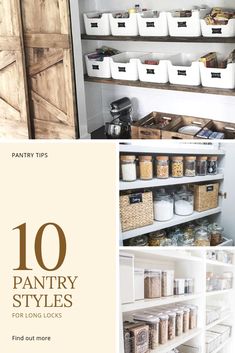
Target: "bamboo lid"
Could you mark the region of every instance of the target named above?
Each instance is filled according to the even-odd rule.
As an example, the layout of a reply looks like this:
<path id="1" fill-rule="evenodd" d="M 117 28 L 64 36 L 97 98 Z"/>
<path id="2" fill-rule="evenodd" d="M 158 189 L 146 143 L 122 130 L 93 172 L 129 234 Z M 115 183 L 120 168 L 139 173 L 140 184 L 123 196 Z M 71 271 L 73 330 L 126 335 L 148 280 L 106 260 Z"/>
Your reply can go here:
<path id="1" fill-rule="evenodd" d="M 203 161 L 204 160 L 205 161 L 209 158 L 206 156 L 200 156 L 196 158 L 198 159 L 196 160 Z"/>
<path id="2" fill-rule="evenodd" d="M 124 162 L 134 162 L 136 158 L 135 156 L 131 155 L 125 155 L 121 156 L 121 161 Z"/>
<path id="3" fill-rule="evenodd" d="M 148 161 L 152 161 L 152 156 L 139 156 L 139 161 L 141 162 Z"/>
<path id="4" fill-rule="evenodd" d="M 218 157 L 216 156 L 210 156 L 209 158 L 208 156 L 208 161 L 217 161 L 218 159 Z"/>
<path id="5" fill-rule="evenodd" d="M 194 156 L 186 156 L 185 159 L 187 161 L 195 161 L 196 159 L 196 157 Z"/>
<path id="6" fill-rule="evenodd" d="M 167 156 L 156 156 L 156 160 L 163 161 L 168 161 L 169 159 L 169 157 Z"/>

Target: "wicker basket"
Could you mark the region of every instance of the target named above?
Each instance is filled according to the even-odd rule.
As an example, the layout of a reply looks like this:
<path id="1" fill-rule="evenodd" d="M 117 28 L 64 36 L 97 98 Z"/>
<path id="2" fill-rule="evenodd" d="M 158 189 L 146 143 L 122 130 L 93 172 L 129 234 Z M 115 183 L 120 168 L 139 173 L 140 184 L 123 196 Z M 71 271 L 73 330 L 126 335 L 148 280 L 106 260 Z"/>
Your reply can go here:
<path id="1" fill-rule="evenodd" d="M 219 184 L 219 183 L 213 183 L 215 184 L 198 185 L 194 185 L 194 196 L 195 210 L 199 212 L 205 211 L 210 209 L 215 208 L 218 206 Z"/>
<path id="2" fill-rule="evenodd" d="M 120 211 L 122 231 L 126 231 L 153 224 L 153 197 L 152 192 L 142 192 L 144 193 L 131 194 L 120 196 Z"/>

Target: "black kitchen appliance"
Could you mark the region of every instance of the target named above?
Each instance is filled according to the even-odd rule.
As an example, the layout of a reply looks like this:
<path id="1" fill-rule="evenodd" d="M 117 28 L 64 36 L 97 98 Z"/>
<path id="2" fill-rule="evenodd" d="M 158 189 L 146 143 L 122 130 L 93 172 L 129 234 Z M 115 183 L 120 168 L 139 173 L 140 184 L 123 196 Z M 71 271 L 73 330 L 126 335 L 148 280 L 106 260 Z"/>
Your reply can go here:
<path id="1" fill-rule="evenodd" d="M 132 104 L 129 98 L 125 97 L 111 103 L 110 106 L 111 109 L 110 112 L 113 118 L 113 119 L 110 123 L 106 123 L 105 128 L 105 132 L 108 139 L 130 139 L 131 137 L 131 131 L 132 115 L 133 109 Z"/>

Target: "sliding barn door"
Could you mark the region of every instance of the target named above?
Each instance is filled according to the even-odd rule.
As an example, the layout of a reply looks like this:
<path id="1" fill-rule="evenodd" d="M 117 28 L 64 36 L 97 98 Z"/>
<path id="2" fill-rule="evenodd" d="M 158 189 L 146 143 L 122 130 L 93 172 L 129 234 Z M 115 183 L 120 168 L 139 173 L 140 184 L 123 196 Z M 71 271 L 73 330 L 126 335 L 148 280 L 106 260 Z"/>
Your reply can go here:
<path id="1" fill-rule="evenodd" d="M 25 45 L 31 112 L 33 119 L 35 135 L 35 139 L 56 139 L 60 138 L 69 139 L 78 137 L 73 72 L 72 49 L 70 27 L 70 16 L 68 0 L 21 0 L 22 9 Z"/>
<path id="2" fill-rule="evenodd" d="M 29 138 L 29 118 L 28 109 L 27 90 L 22 39 L 22 31 L 19 0 L 0 0 L 0 138 L 14 138 L 25 139 Z"/>

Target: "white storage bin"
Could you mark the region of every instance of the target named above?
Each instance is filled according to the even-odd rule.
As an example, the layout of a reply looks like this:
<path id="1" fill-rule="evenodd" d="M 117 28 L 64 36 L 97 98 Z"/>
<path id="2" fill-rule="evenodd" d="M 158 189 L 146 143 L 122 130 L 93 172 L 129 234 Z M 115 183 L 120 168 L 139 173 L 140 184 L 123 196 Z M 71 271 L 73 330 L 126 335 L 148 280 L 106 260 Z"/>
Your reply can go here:
<path id="1" fill-rule="evenodd" d="M 168 76 L 168 66 L 169 56 L 168 56 L 164 54 L 156 53 L 151 53 L 153 54 L 148 54 L 139 58 L 138 61 L 138 67 L 139 77 L 140 81 L 146 82 L 161 83 L 166 83 L 169 81 Z M 145 64 L 146 59 L 147 60 L 154 60 L 159 61 L 159 65 L 153 65 Z"/>
<path id="2" fill-rule="evenodd" d="M 111 72 L 112 78 L 114 79 L 127 80 L 136 81 L 139 79 L 138 70 L 138 60 L 137 60 L 139 57 L 144 55 L 146 53 L 132 52 L 127 52 L 115 55 L 110 58 Z"/>
<path id="3" fill-rule="evenodd" d="M 228 20 L 228 24 L 226 25 L 208 25 L 204 19 L 201 19 L 201 22 L 202 36 L 207 37 L 231 37 L 235 36 L 235 19 L 232 19 Z"/>
<path id="4" fill-rule="evenodd" d="M 116 18 L 114 17 L 116 13 L 118 12 L 109 14 L 110 25 L 111 27 L 111 32 L 113 36 L 136 36 L 139 34 L 138 27 L 137 19 L 137 15 L 138 14 L 134 13 L 129 14 L 129 18 Z"/>
<path id="5" fill-rule="evenodd" d="M 84 20 L 86 33 L 88 35 L 110 35 L 111 33 L 109 18 L 109 13 L 91 12 L 90 13 L 86 13 L 82 16 L 84 16 Z M 95 16 L 101 14 L 101 18 L 94 18 Z"/>
<path id="6" fill-rule="evenodd" d="M 174 11 L 168 12 L 167 15 L 169 30 L 169 35 L 175 37 L 179 36 L 188 37 L 197 37 L 201 36 L 201 29 L 200 18 L 204 17 L 208 12 L 208 8 L 207 10 L 203 10 L 201 11 L 197 10 L 193 10 L 192 12 L 192 16 L 190 17 L 173 17 Z"/>
<path id="7" fill-rule="evenodd" d="M 104 57 L 102 61 L 100 61 L 89 59 L 89 56 L 90 54 L 86 55 L 85 54 L 85 59 L 87 70 L 87 72 L 88 76 L 92 77 L 107 78 L 111 78 L 110 58 L 111 57 Z"/>
<path id="8" fill-rule="evenodd" d="M 135 296 L 135 300 L 140 300 L 144 299 L 144 270 L 139 268 L 135 268 L 134 271 L 134 278 Z"/>
<path id="9" fill-rule="evenodd" d="M 234 89 L 235 87 L 235 63 L 231 63 L 227 65 L 227 68 L 208 68 L 203 64 L 205 63 L 200 62 L 199 65 L 200 68 L 202 85 L 205 87 L 213 87 L 217 88 Z"/>
<path id="10" fill-rule="evenodd" d="M 168 36 L 169 32 L 168 31 L 168 27 L 167 16 L 166 12 L 149 11 L 145 11 L 137 14 L 137 18 L 140 36 Z M 157 13 L 157 17 L 151 17 L 152 14 L 153 16 L 153 13 Z"/>
<path id="11" fill-rule="evenodd" d="M 169 80 L 171 84 L 175 84 L 188 85 L 196 86 L 200 85 L 201 81 L 200 76 L 200 72 L 199 63 L 195 57 L 191 54 L 177 54 L 179 55 L 172 56 L 169 62 L 168 63 L 168 68 Z"/>
<path id="12" fill-rule="evenodd" d="M 120 260 L 120 292 L 121 302 L 122 304 L 134 302 L 135 298 L 134 293 L 134 257 L 133 255 L 125 254 L 120 254 L 119 258 Z"/>

